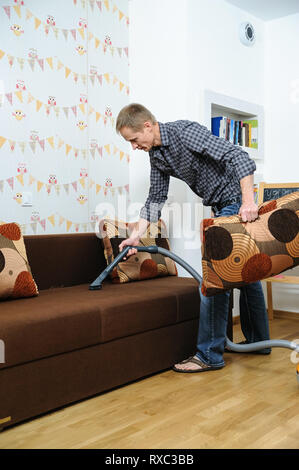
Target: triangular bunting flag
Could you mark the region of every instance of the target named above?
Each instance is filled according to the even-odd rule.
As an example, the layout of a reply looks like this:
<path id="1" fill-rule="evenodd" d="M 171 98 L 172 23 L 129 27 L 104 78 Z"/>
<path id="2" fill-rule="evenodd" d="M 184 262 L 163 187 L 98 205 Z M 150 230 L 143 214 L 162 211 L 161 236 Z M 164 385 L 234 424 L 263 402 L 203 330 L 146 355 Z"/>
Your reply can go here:
<path id="1" fill-rule="evenodd" d="M 42 70 L 44 71 L 44 59 L 37 59 L 38 62 Z"/>
<path id="2" fill-rule="evenodd" d="M 45 232 L 46 224 L 46 219 L 42 219 L 44 220 L 40 220 L 39 222 L 42 227 L 44 230 Z"/>
<path id="3" fill-rule="evenodd" d="M 9 19 L 10 19 L 10 6 L 3 6 L 3 8 Z"/>
<path id="4" fill-rule="evenodd" d="M 55 226 L 55 215 L 51 215 L 53 216 L 49 216 L 48 219 L 53 226 Z"/>
<path id="5" fill-rule="evenodd" d="M 108 144 L 109 145 L 105 145 L 104 147 L 108 154 L 110 155 L 110 145 Z"/>
<path id="6" fill-rule="evenodd" d="M 20 102 L 23 102 L 22 91 L 16 91 L 15 94 L 18 98 Z"/>
<path id="7" fill-rule="evenodd" d="M 39 25 L 40 27 L 41 21 L 39 18 L 36 17 L 34 18 L 35 24 L 35 29 L 38 29 Z"/>
<path id="8" fill-rule="evenodd" d="M 72 222 L 68 220 L 67 219 L 66 224 L 67 231 L 69 231 L 70 228 L 72 224 Z"/>
<path id="9" fill-rule="evenodd" d="M 36 101 L 36 111 L 39 111 L 41 107 L 41 106 L 43 103 L 41 101 L 37 100 Z"/>
<path id="10" fill-rule="evenodd" d="M 27 9 L 26 10 L 26 20 L 31 19 L 31 18 L 33 15 L 31 11 Z"/>
<path id="11" fill-rule="evenodd" d="M 53 58 L 51 57 L 50 57 L 46 58 L 46 60 L 47 62 L 51 68 L 52 70 L 53 68 Z"/>
<path id="12" fill-rule="evenodd" d="M 44 139 L 40 140 L 39 139 L 39 143 L 43 151 L 44 151 Z"/>
<path id="13" fill-rule="evenodd" d="M 35 234 L 36 234 L 37 228 L 37 222 L 34 222 L 30 223 L 30 225 L 32 229 L 32 230 L 34 233 Z"/>
<path id="14" fill-rule="evenodd" d="M 83 40 L 84 38 L 85 40 L 84 29 L 84 28 L 78 28 L 78 30 Z"/>
<path id="15" fill-rule="evenodd" d="M 34 66 L 35 62 L 34 59 L 28 59 L 28 62 L 32 70 L 33 72 L 34 70 Z"/>
<path id="16" fill-rule="evenodd" d="M 64 143 L 64 142 L 60 137 L 59 140 L 58 149 L 60 149 Z"/>
<path id="17" fill-rule="evenodd" d="M 72 70 L 67 67 L 65 67 L 65 77 L 66 79 L 69 75 L 71 71 Z"/>
<path id="18" fill-rule="evenodd" d="M 12 93 L 10 92 L 11 93 L 6 93 L 5 95 L 10 104 L 12 105 Z"/>
<path id="19" fill-rule="evenodd" d="M 75 181 L 71 183 L 75 191 L 77 192 L 77 182 Z"/>
<path id="20" fill-rule="evenodd" d="M 39 192 L 44 185 L 44 183 L 40 181 L 37 181 L 37 191 Z"/>
<path id="21" fill-rule="evenodd" d="M 17 5 L 13 6 L 13 7 L 19 18 L 21 18 L 21 16 L 20 5 Z"/>
<path id="22" fill-rule="evenodd" d="M 74 39 L 75 41 L 76 39 L 76 29 L 71 29 L 70 31 Z"/>
<path id="23" fill-rule="evenodd" d="M 14 178 L 12 177 L 10 178 L 9 178 L 6 180 L 9 185 L 13 191 L 14 185 Z"/>
<path id="24" fill-rule="evenodd" d="M 17 175 L 16 177 L 20 183 L 24 186 L 24 183 L 23 174 L 19 174 L 21 175 Z"/>
<path id="25" fill-rule="evenodd" d="M 54 137 L 52 136 L 48 138 L 47 139 L 47 140 L 51 147 L 54 149 Z"/>
<path id="26" fill-rule="evenodd" d="M 77 107 L 76 106 L 72 106 L 72 108 L 71 108 L 75 116 L 77 116 Z"/>
<path id="27" fill-rule="evenodd" d="M 34 97 L 29 93 L 28 94 L 28 98 L 27 103 L 32 103 L 30 102 L 34 101 Z"/>
<path id="28" fill-rule="evenodd" d="M 79 180 L 81 185 L 82 185 L 83 188 L 85 188 L 85 179 L 84 178 L 80 178 Z"/>
<path id="29" fill-rule="evenodd" d="M 19 145 L 21 149 L 21 150 L 23 154 L 25 149 L 26 143 L 22 141 L 18 143 L 20 144 Z"/>
<path id="30" fill-rule="evenodd" d="M 101 185 L 97 184 L 96 185 L 96 193 L 97 195 L 101 188 Z"/>
<path id="31" fill-rule="evenodd" d="M 67 156 L 70 151 L 72 147 L 71 145 L 67 144 L 66 145 L 66 154 Z"/>
<path id="32" fill-rule="evenodd" d="M 7 139 L 1 136 L 0 137 L 0 149 L 6 141 Z"/>

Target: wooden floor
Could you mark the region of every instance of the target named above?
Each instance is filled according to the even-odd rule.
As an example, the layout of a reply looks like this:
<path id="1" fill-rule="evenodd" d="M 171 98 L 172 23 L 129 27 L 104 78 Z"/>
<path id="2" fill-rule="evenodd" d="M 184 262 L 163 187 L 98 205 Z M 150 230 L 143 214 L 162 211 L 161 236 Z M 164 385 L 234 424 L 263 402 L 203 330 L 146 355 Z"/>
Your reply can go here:
<path id="1" fill-rule="evenodd" d="M 299 386 L 296 379 L 295 366 L 290 359 L 291 350 L 274 348 L 270 357 L 250 354 L 225 354 L 226 367 L 221 370 L 197 374 L 178 374 L 170 370 L 65 408 L 6 430 L 0 433 L 0 448 L 5 449 L 161 449 L 262 449 L 266 448 L 299 449 Z M 292 340 L 299 338 L 299 320 L 275 319 L 271 324 L 271 337 Z M 238 324 L 234 329 L 234 342 L 243 339 Z"/>

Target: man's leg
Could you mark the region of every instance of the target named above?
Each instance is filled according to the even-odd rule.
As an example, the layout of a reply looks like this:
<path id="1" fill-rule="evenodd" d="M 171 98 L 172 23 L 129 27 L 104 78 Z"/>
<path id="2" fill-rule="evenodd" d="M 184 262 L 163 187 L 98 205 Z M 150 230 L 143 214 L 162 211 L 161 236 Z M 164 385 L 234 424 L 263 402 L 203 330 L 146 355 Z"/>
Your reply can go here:
<path id="1" fill-rule="evenodd" d="M 225 345 L 229 305 L 229 298 L 230 292 L 228 291 L 211 297 L 206 297 L 200 293 L 201 298 L 200 311 L 200 317 L 198 334 L 197 349 L 195 356 L 175 365 L 173 369 L 176 371 L 188 371 L 192 372 L 221 368 L 224 366 L 223 353 Z M 232 215 L 238 213 L 240 204 L 233 204 L 224 208 L 215 214 L 216 217 Z"/>
<path id="2" fill-rule="evenodd" d="M 244 286 L 240 290 L 240 318 L 241 328 L 247 343 L 257 342 L 270 339 L 268 317 L 261 282 L 259 281 Z M 267 348 L 256 352 L 263 354 L 268 354 L 271 352 L 271 348 Z"/>

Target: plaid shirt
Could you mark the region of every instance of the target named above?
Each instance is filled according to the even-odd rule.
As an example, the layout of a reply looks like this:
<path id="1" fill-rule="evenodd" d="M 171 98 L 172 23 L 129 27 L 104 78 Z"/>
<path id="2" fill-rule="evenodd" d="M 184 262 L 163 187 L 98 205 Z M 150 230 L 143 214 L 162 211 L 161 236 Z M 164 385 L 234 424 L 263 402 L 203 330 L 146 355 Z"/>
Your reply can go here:
<path id="1" fill-rule="evenodd" d="M 162 208 L 167 198 L 170 176 L 183 180 L 197 195 L 203 199 L 203 205 L 212 206 L 228 200 L 241 194 L 240 181 L 243 177 L 254 173 L 256 166 L 254 162 L 245 151 L 222 138 L 215 136 L 205 127 L 196 122 L 183 120 L 166 123 L 159 122 L 161 145 L 153 148 L 149 151 L 151 170 L 149 195 L 140 212 L 140 217 L 153 222 L 160 218 Z"/>

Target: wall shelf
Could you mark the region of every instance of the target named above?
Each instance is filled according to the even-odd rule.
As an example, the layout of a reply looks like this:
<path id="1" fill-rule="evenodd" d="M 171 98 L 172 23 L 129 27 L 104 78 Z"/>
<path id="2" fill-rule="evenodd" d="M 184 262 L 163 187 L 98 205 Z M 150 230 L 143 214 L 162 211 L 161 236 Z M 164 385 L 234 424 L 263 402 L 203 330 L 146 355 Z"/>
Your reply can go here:
<path id="1" fill-rule="evenodd" d="M 254 119 L 258 120 L 258 148 L 246 147 L 242 146 L 241 148 L 249 154 L 251 158 L 255 160 L 258 163 L 262 163 L 264 158 L 264 111 L 263 106 L 218 93 L 211 90 L 205 90 L 204 95 L 204 123 L 209 130 L 211 130 L 211 117 L 224 116 L 236 120 L 243 120 Z"/>

